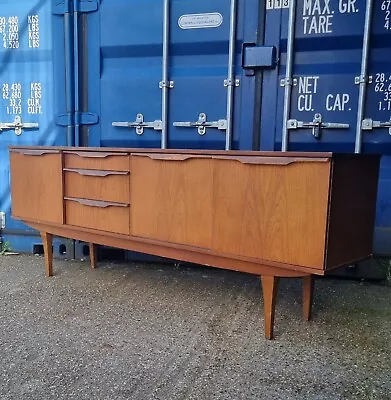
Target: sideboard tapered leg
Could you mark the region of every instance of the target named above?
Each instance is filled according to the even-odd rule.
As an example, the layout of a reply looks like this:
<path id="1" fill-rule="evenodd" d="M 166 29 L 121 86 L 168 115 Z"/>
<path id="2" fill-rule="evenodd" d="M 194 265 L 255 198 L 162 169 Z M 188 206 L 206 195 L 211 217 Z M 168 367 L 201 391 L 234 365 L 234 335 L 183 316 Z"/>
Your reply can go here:
<path id="1" fill-rule="evenodd" d="M 96 268 L 97 264 L 97 249 L 95 244 L 93 243 L 89 243 L 89 247 L 90 265 L 92 269 Z"/>
<path id="2" fill-rule="evenodd" d="M 48 277 L 52 277 L 53 275 L 53 248 L 52 250 L 53 235 L 49 233 L 45 232 L 41 232 L 41 236 L 44 250 L 45 263 L 46 271 L 46 276 Z"/>
<path id="3" fill-rule="evenodd" d="M 265 337 L 270 340 L 273 339 L 273 334 L 275 311 L 276 299 L 277 293 L 278 277 L 274 276 L 262 276 L 261 278 L 263 294 L 264 301 L 265 327 Z"/>
<path id="4" fill-rule="evenodd" d="M 314 279 L 312 275 L 308 275 L 308 276 L 303 277 L 303 315 L 305 320 L 308 321 L 311 319 L 312 305 L 313 301 L 314 285 Z"/>

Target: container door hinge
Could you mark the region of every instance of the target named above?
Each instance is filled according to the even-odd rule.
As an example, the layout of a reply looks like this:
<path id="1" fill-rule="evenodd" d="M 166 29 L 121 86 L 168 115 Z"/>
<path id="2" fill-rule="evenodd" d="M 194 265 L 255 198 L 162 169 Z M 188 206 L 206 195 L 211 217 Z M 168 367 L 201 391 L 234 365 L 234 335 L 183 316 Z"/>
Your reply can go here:
<path id="1" fill-rule="evenodd" d="M 371 119 L 364 119 L 362 123 L 362 129 L 365 130 L 372 130 L 376 128 L 388 128 L 388 131 L 391 136 L 391 116 L 389 121 L 382 122 L 380 121 L 374 121 Z"/>
<path id="2" fill-rule="evenodd" d="M 365 84 L 372 84 L 373 82 L 373 76 L 356 76 L 354 80 L 356 85 Z"/>
<path id="3" fill-rule="evenodd" d="M 174 83 L 175 85 L 174 81 L 160 81 L 159 83 L 159 87 L 160 89 L 167 88 L 171 89 L 174 88 Z"/>
<path id="4" fill-rule="evenodd" d="M 78 112 L 72 113 L 62 114 L 56 117 L 56 124 L 60 126 L 65 126 L 63 127 L 78 125 L 93 125 L 99 123 L 99 118 L 96 114 L 88 112 Z"/>
<path id="5" fill-rule="evenodd" d="M 53 4 L 52 8 L 53 10 L 53 14 L 58 15 L 70 14 L 74 12 L 85 13 L 93 12 L 98 10 L 99 4 L 98 0 L 52 0 Z"/>
<path id="6" fill-rule="evenodd" d="M 134 122 L 113 122 L 112 125 L 114 127 L 135 128 L 136 130 L 137 135 L 141 135 L 145 132 L 144 131 L 145 128 L 149 128 L 153 129 L 157 131 L 161 131 L 162 129 L 162 121 L 160 120 L 156 120 L 152 122 L 145 122 L 144 119 L 144 115 L 140 113 L 136 115 L 136 121 Z"/>
<path id="7" fill-rule="evenodd" d="M 220 130 L 226 130 L 227 128 L 227 120 L 223 119 L 216 121 L 207 121 L 207 115 L 204 113 L 200 113 L 199 116 L 198 121 L 194 122 L 175 122 L 174 121 L 173 126 L 177 127 L 188 128 L 194 128 L 192 127 L 198 128 L 198 134 L 202 136 L 206 134 L 206 128 L 214 128 Z"/>
<path id="8" fill-rule="evenodd" d="M 240 79 L 237 78 L 233 80 L 229 79 L 225 79 L 224 82 L 224 87 L 228 87 L 232 86 L 235 87 L 239 87 L 240 85 Z"/>
<path id="9" fill-rule="evenodd" d="M 22 135 L 22 130 L 27 129 L 38 129 L 40 124 L 36 123 L 23 123 L 20 116 L 16 116 L 13 122 L 9 123 L 1 123 L 0 121 L 0 133 L 5 130 L 14 130 L 15 134 L 18 136 Z"/>
<path id="10" fill-rule="evenodd" d="M 312 135 L 317 139 L 321 139 L 322 129 L 347 129 L 351 126 L 349 124 L 339 123 L 326 123 L 322 121 L 322 114 L 316 113 L 312 122 L 308 122 L 298 121 L 295 119 L 291 119 L 287 121 L 287 129 L 290 130 L 303 128 L 304 129 L 312 129 Z"/>
<path id="11" fill-rule="evenodd" d="M 298 79 L 296 78 L 290 79 L 292 78 L 284 78 L 280 80 L 280 85 L 281 87 L 290 86 L 297 86 L 298 82 Z"/>

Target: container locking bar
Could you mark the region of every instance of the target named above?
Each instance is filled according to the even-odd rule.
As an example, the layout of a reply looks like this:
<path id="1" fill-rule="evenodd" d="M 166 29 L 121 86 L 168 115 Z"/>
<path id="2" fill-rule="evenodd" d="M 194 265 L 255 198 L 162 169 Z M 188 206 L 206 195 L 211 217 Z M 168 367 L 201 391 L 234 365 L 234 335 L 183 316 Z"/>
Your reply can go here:
<path id="1" fill-rule="evenodd" d="M 40 124 L 36 123 L 23 123 L 20 116 L 16 116 L 13 123 L 0 123 L 0 133 L 4 130 L 14 130 L 16 135 L 19 136 L 22 134 L 22 129 L 38 129 Z"/>
<path id="2" fill-rule="evenodd" d="M 175 122 L 172 124 L 176 127 L 180 127 L 189 128 L 195 127 L 198 128 L 198 134 L 202 136 L 206 134 L 206 128 L 213 128 L 221 130 L 226 130 L 227 128 L 227 120 L 223 119 L 216 121 L 207 121 L 207 116 L 205 113 L 201 113 L 200 112 L 198 121 L 194 122 Z"/>
<path id="3" fill-rule="evenodd" d="M 388 128 L 389 133 L 391 136 L 391 116 L 389 121 L 382 122 L 380 121 L 374 121 L 371 119 L 364 119 L 362 123 L 362 130 L 372 130 L 376 128 Z"/>
<path id="4" fill-rule="evenodd" d="M 135 128 L 136 130 L 137 135 L 141 135 L 144 133 L 144 129 L 147 128 L 151 128 L 157 131 L 161 131 L 163 127 L 162 125 L 162 121 L 160 120 L 156 120 L 152 122 L 144 122 L 144 115 L 140 113 L 136 115 L 136 121 L 134 122 L 113 122 L 111 126 L 118 127 L 131 128 Z"/>
<path id="5" fill-rule="evenodd" d="M 366 0 L 366 7 L 364 28 L 361 67 L 361 71 L 360 76 L 355 78 L 355 83 L 359 85 L 358 110 L 357 114 L 355 146 L 355 153 L 361 153 L 362 149 L 363 124 L 367 95 L 368 84 L 372 82 L 372 78 L 368 74 L 369 65 L 370 45 L 373 18 L 374 0 Z"/>
<path id="6" fill-rule="evenodd" d="M 288 151 L 289 139 L 289 129 L 297 129 L 295 128 L 289 128 L 290 124 L 291 105 L 292 95 L 293 72 L 294 66 L 294 46 L 295 38 L 296 16 L 297 0 L 289 0 L 289 12 L 288 31 L 287 46 L 286 71 L 284 83 L 284 97 L 283 120 L 283 126 L 281 150 L 284 152 Z"/>
<path id="7" fill-rule="evenodd" d="M 321 129 L 347 129 L 351 126 L 349 124 L 341 123 L 326 123 L 322 121 L 322 114 L 316 113 L 312 122 L 308 122 L 298 121 L 296 119 L 292 119 L 288 120 L 287 127 L 288 130 L 304 128 L 312 129 L 312 135 L 317 139 L 321 139 Z"/>

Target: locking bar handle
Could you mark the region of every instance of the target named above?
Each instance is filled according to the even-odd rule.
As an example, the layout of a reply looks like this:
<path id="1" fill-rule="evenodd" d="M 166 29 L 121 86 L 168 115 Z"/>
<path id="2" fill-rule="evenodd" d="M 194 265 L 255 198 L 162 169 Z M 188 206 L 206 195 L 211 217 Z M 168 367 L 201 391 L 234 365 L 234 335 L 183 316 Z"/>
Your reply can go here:
<path id="1" fill-rule="evenodd" d="M 198 134 L 202 136 L 206 134 L 206 128 L 214 128 L 220 130 L 227 130 L 227 120 L 223 119 L 222 119 L 215 121 L 208 121 L 207 119 L 207 115 L 204 113 L 200 113 L 199 116 L 198 120 L 194 122 L 174 122 L 172 126 L 186 128 L 190 128 L 194 127 L 198 128 Z"/>
<path id="2" fill-rule="evenodd" d="M 151 128 L 157 131 L 162 131 L 163 127 L 162 121 L 161 120 L 157 120 L 150 122 L 145 122 L 143 114 L 139 113 L 138 115 L 137 113 L 136 120 L 133 122 L 113 122 L 112 125 L 114 127 L 135 128 L 136 130 L 137 135 L 141 135 L 144 133 L 144 129 L 149 128 Z"/>
<path id="3" fill-rule="evenodd" d="M 382 122 L 383 121 L 375 121 L 369 118 L 362 121 L 362 130 L 372 130 L 376 128 L 388 128 L 389 133 L 391 136 L 391 118 L 390 116 L 390 120 Z"/>
<path id="4" fill-rule="evenodd" d="M 299 121 L 295 119 L 291 119 L 287 121 L 287 129 L 290 130 L 294 129 L 307 128 L 312 129 L 312 134 L 316 139 L 320 139 L 321 135 L 321 129 L 347 129 L 351 126 L 345 123 L 323 122 L 321 113 L 316 113 L 312 122 Z"/>
<path id="5" fill-rule="evenodd" d="M 25 129 L 38 129 L 40 124 L 36 123 L 23 123 L 21 117 L 19 116 L 15 116 L 14 122 L 8 123 L 1 123 L 0 121 L 0 133 L 5 130 L 14 130 L 16 135 L 19 136 L 22 134 L 22 130 Z"/>

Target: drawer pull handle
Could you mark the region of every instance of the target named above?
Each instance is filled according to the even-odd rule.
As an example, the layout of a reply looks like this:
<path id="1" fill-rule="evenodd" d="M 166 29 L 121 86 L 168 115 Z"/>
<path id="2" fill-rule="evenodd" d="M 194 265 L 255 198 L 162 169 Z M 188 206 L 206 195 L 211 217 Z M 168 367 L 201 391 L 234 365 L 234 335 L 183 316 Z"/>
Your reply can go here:
<path id="1" fill-rule="evenodd" d="M 128 156 L 128 154 L 126 153 L 120 153 L 100 152 L 75 152 L 65 151 L 66 154 L 69 154 L 76 155 L 83 158 L 97 158 L 99 159 L 106 158 L 114 156 Z"/>
<path id="2" fill-rule="evenodd" d="M 118 176 L 124 176 L 129 174 L 129 172 L 123 171 L 112 171 L 98 170 L 94 170 L 78 169 L 64 168 L 64 171 L 75 173 L 77 173 L 82 176 L 98 177 L 102 177 L 113 176 L 113 175 Z"/>
<path id="3" fill-rule="evenodd" d="M 40 156 L 48 154 L 59 154 L 60 152 L 61 151 L 53 150 L 36 150 L 18 149 L 11 149 L 10 152 L 28 156 Z"/>
<path id="4" fill-rule="evenodd" d="M 125 208 L 130 206 L 127 204 L 110 202 L 100 201 L 91 200 L 76 198 L 65 197 L 65 200 L 72 201 L 76 202 L 82 205 L 93 207 L 101 208 L 116 207 L 121 207 Z"/>

